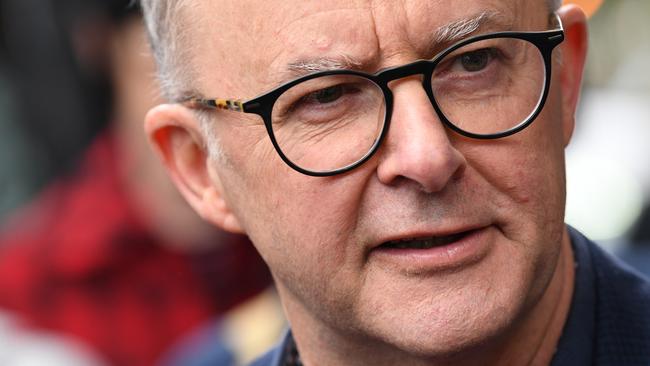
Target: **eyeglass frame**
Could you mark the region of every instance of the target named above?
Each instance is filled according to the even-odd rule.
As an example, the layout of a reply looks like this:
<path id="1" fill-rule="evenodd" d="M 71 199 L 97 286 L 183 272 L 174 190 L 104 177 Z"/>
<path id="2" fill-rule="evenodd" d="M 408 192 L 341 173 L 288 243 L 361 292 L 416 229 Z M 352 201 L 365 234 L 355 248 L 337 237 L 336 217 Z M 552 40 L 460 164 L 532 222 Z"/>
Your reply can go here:
<path id="1" fill-rule="evenodd" d="M 559 28 L 545 31 L 529 31 L 525 32 L 505 31 L 477 35 L 457 42 L 437 54 L 431 60 L 419 60 L 403 65 L 386 68 L 373 73 L 346 69 L 328 70 L 311 73 L 286 82 L 271 90 L 246 101 L 218 98 L 205 98 L 189 97 L 178 102 L 192 108 L 219 109 L 259 115 L 263 119 L 267 132 L 276 151 L 284 162 L 293 169 L 308 176 L 323 177 L 332 176 L 348 172 L 362 165 L 376 153 L 386 136 L 391 124 L 393 105 L 393 95 L 388 85 L 392 81 L 415 75 L 424 75 L 422 85 L 437 115 L 446 127 L 463 136 L 482 140 L 503 138 L 518 133 L 530 125 L 539 115 L 543 109 L 550 89 L 552 74 L 552 51 L 565 40 L 565 33 L 560 17 L 554 12 Z M 316 78 L 333 75 L 348 75 L 361 77 L 371 81 L 383 91 L 385 105 L 385 115 L 381 132 L 366 154 L 354 162 L 338 169 L 324 172 L 310 171 L 295 164 L 286 156 L 278 144 L 272 126 L 272 111 L 275 103 L 283 93 L 298 84 Z M 434 71 L 440 61 L 456 50 L 472 43 L 495 38 L 509 38 L 523 40 L 533 44 L 540 52 L 545 64 L 545 73 L 544 88 L 535 110 L 523 121 L 508 130 L 491 134 L 478 134 L 462 130 L 449 120 L 441 110 L 433 94 L 431 79 Z"/>

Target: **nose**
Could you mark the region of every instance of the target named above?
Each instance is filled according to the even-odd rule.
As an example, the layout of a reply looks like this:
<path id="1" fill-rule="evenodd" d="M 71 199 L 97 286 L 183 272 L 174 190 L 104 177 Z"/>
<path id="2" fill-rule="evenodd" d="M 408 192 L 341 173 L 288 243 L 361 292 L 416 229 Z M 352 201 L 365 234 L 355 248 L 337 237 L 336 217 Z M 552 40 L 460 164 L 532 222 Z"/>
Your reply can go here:
<path id="1" fill-rule="evenodd" d="M 440 191 L 453 179 L 460 176 L 464 170 L 466 165 L 465 157 L 452 145 L 446 130 L 436 113 L 419 79 L 414 77 L 392 82 L 391 88 L 394 102 L 390 128 L 380 152 L 377 172 L 379 180 L 385 185 L 397 185 L 409 181 L 416 183 L 424 192 L 430 193 Z"/>

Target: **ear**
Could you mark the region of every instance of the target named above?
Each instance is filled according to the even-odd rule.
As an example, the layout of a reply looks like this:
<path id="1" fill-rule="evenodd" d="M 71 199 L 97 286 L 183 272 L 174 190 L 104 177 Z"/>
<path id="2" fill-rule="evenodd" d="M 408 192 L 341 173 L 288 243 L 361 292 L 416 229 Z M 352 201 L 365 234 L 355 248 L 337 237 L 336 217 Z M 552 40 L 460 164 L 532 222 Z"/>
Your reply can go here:
<path id="1" fill-rule="evenodd" d="M 200 216 L 204 219 L 227 231 L 238 233 L 243 233 L 242 227 L 224 199 L 223 190 L 218 174 L 209 158 L 209 154 L 197 119 L 194 113 L 184 106 L 176 104 L 164 104 L 151 109 L 145 118 L 145 131 L 152 146 L 164 164 L 171 178 L 183 196 Z"/>
<path id="2" fill-rule="evenodd" d="M 577 107 L 579 100 L 584 68 L 588 46 L 587 18 L 582 9 L 575 5 L 564 5 L 558 12 L 563 24 L 565 32 L 565 40 L 561 46 L 561 60 L 558 65 L 560 70 L 560 81 L 562 92 L 562 109 L 564 146 L 568 145 L 572 135 L 575 125 L 575 116 Z"/>

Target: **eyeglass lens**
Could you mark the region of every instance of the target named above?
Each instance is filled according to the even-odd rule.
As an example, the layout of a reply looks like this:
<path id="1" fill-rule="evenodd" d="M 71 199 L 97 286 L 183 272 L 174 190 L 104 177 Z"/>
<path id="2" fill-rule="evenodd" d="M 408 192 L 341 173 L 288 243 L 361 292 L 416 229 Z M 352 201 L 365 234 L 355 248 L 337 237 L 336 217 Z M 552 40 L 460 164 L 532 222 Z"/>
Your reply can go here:
<path id="1" fill-rule="evenodd" d="M 447 55 L 436 67 L 433 73 L 431 82 L 434 99 L 447 120 L 463 131 L 480 135 L 496 134 L 507 131 L 526 121 L 536 111 L 543 94 L 545 83 L 545 65 L 542 55 L 536 46 L 528 41 L 512 38 L 494 38 L 468 44 Z"/>
<path id="2" fill-rule="evenodd" d="M 282 152 L 291 162 L 304 169 L 315 172 L 324 172 L 336 170 L 353 164 L 370 151 L 381 132 L 385 119 L 385 97 L 380 87 L 368 78 L 354 75 L 331 75 L 312 79 L 296 85 L 281 95 L 274 105 L 272 113 L 272 125 L 274 136 Z"/>

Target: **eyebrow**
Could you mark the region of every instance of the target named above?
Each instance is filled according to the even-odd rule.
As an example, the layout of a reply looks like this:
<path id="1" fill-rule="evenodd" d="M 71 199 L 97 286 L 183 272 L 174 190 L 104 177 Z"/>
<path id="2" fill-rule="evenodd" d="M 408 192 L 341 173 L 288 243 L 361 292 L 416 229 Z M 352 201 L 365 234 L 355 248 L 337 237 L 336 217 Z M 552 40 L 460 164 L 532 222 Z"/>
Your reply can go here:
<path id="1" fill-rule="evenodd" d="M 325 57 L 306 60 L 301 60 L 287 64 L 287 71 L 298 76 L 314 72 L 334 70 L 353 69 L 360 69 L 363 67 L 363 63 L 349 56 L 342 55 L 338 58 L 333 58 Z"/>
<path id="2" fill-rule="evenodd" d="M 503 31 L 512 29 L 512 24 L 505 21 L 505 17 L 501 13 L 494 11 L 484 11 L 475 15 L 449 23 L 438 28 L 433 33 L 433 40 L 430 49 L 441 50 L 442 46 L 449 45 L 458 41 L 484 28 L 498 28 Z M 286 68 L 287 78 L 298 77 L 315 72 L 335 70 L 362 70 L 366 63 L 356 60 L 350 56 L 342 55 L 338 58 L 326 57 L 319 57 L 311 59 L 300 60 L 287 64 Z"/>
<path id="3" fill-rule="evenodd" d="M 481 29 L 490 27 L 497 28 L 504 31 L 512 29 L 512 23 L 505 21 L 506 17 L 500 13 L 495 11 L 484 11 L 475 15 L 449 23 L 438 28 L 434 33 L 434 44 L 447 44 L 454 43 L 463 39 Z"/>

